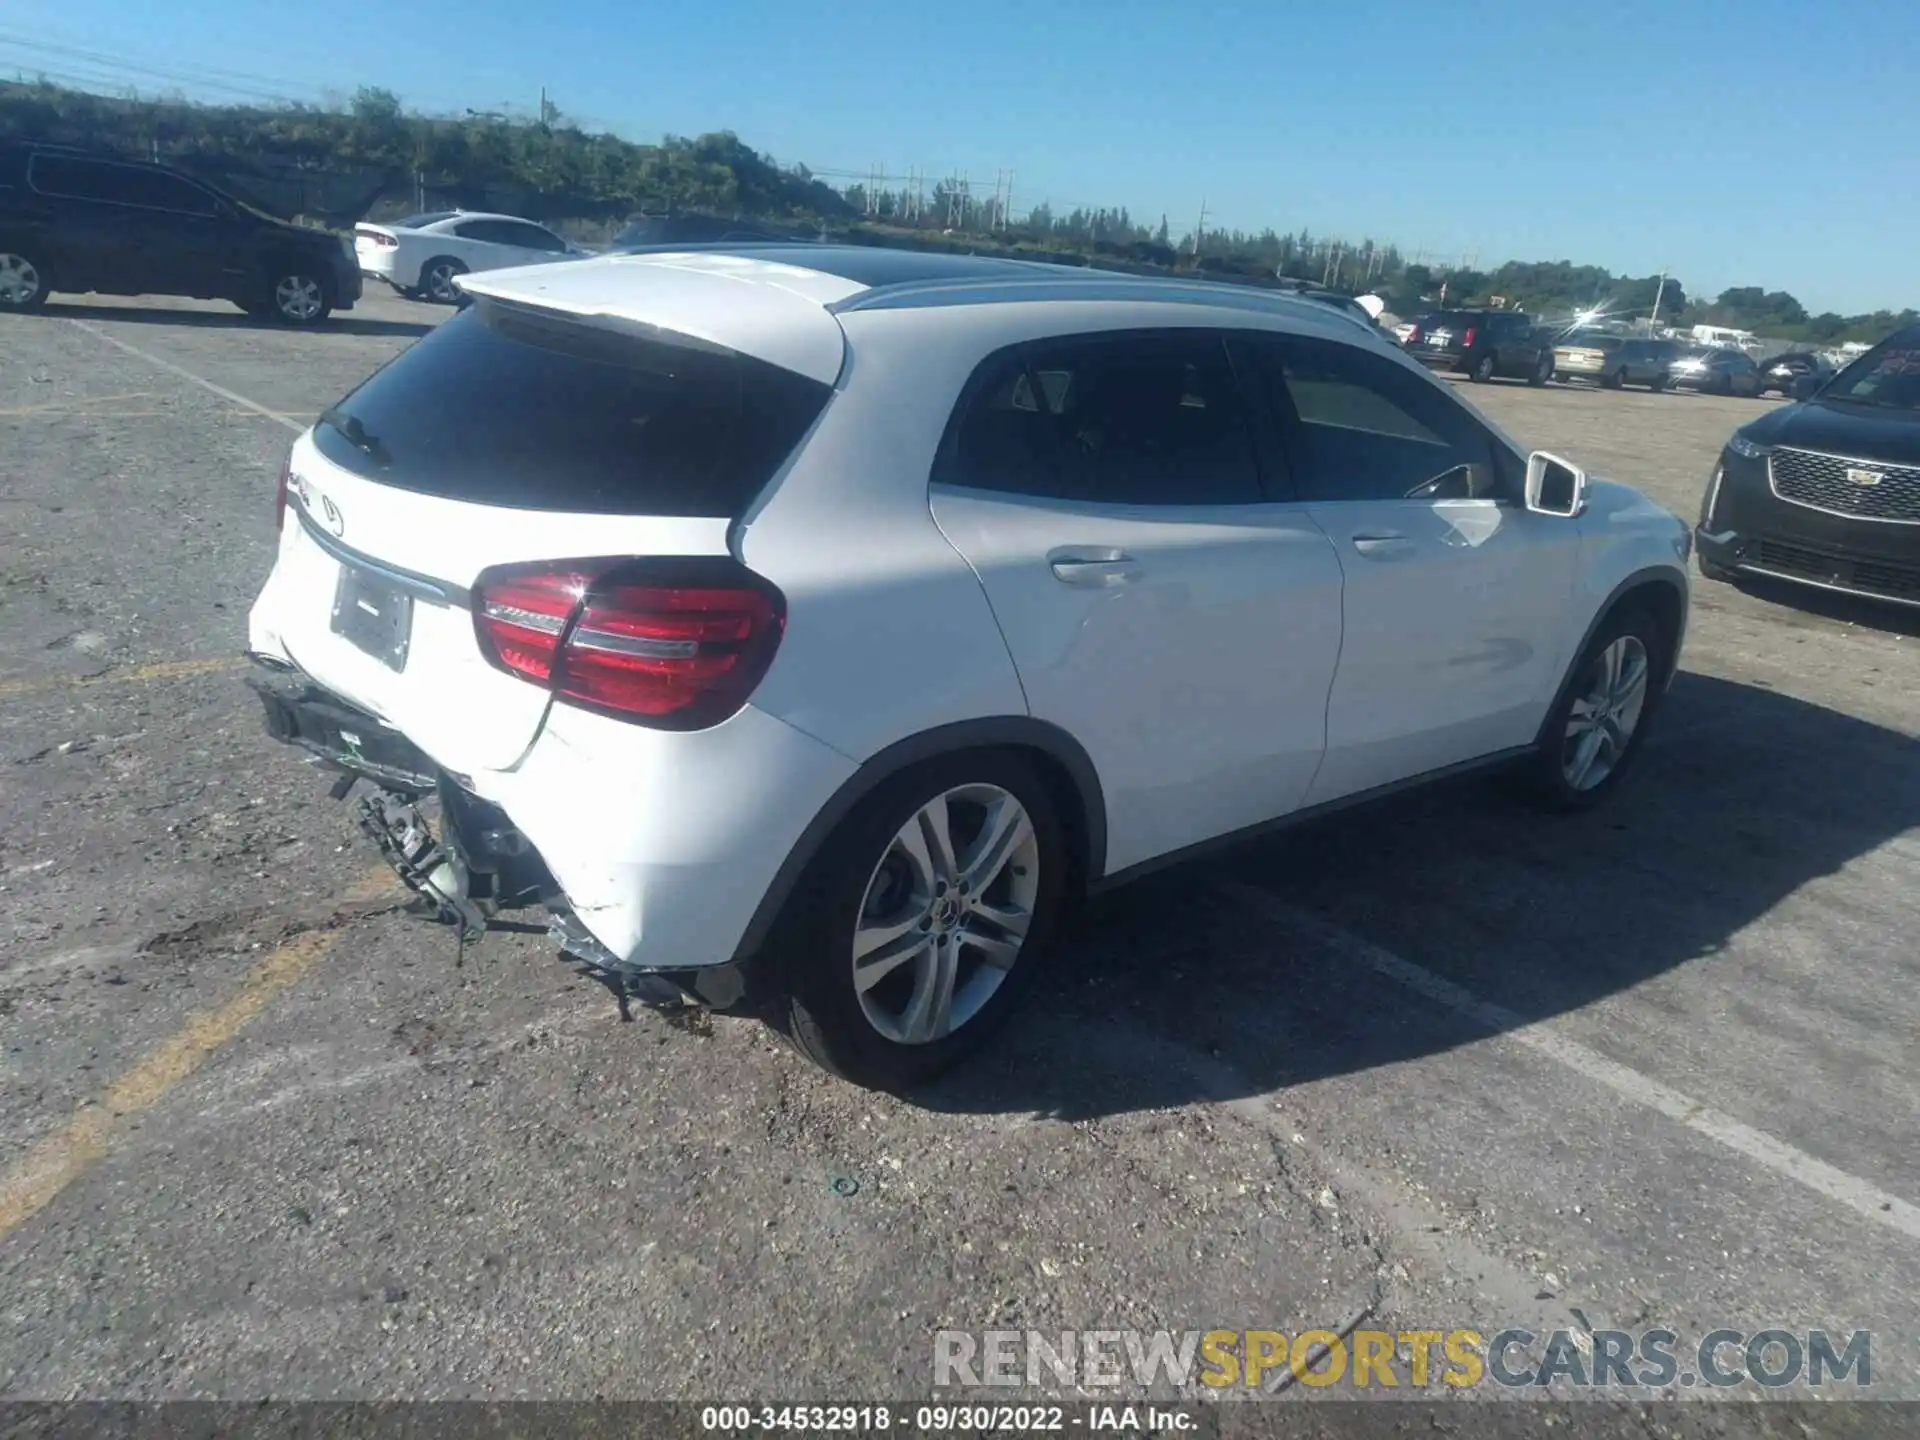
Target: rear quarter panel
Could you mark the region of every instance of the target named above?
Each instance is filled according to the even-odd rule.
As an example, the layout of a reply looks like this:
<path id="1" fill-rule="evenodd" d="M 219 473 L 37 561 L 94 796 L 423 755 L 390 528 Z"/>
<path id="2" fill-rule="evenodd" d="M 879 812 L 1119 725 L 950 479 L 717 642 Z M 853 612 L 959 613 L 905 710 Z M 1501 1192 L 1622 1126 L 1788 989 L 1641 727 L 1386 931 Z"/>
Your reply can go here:
<path id="1" fill-rule="evenodd" d="M 856 760 L 865 760 L 889 744 L 955 721 L 1028 714 L 1024 693 L 979 579 L 934 524 L 928 495 L 932 463 L 958 391 L 981 354 L 926 343 L 917 326 L 900 323 L 900 316 L 853 316 L 845 326 L 849 346 L 836 393 L 789 466 L 736 528 L 735 551 L 745 564 L 780 587 L 788 603 L 787 629 L 771 671 L 753 696 L 755 705 Z"/>

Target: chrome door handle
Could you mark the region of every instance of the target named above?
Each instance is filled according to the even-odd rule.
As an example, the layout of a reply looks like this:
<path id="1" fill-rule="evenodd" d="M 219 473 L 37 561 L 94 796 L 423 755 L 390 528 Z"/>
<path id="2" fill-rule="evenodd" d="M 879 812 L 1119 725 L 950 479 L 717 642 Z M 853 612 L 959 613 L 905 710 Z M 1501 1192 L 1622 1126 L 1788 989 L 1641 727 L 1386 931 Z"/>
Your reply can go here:
<path id="1" fill-rule="evenodd" d="M 1077 547 L 1063 547 L 1049 552 L 1047 558 L 1054 577 L 1061 583 L 1085 587 L 1109 587 L 1126 584 L 1138 579 L 1143 572 L 1135 559 L 1123 551 Z"/>
<path id="2" fill-rule="evenodd" d="M 1354 548 L 1364 557 L 1376 559 L 1392 559 L 1412 552 L 1413 546 L 1404 534 L 1397 532 L 1373 532 L 1355 534 L 1350 538 Z"/>

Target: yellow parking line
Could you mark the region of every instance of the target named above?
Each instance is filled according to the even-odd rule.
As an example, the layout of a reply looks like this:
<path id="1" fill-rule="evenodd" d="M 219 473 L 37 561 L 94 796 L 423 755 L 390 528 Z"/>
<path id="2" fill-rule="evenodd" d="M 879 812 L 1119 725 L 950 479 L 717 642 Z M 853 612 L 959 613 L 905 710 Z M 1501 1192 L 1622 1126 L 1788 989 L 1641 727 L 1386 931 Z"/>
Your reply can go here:
<path id="1" fill-rule="evenodd" d="M 244 978 L 237 993 L 213 1009 L 193 1014 L 182 1028 L 113 1083 L 97 1100 L 84 1104 L 61 1131 L 40 1143 L 0 1178 L 0 1240 L 30 1220 L 107 1153 L 123 1121 L 152 1108 L 262 1012 L 270 1002 L 298 981 L 338 940 L 337 930 L 313 930 L 294 936 L 264 957 Z M 384 868 L 351 886 L 339 903 L 345 908 L 378 898 L 392 889 L 392 876 Z"/>
<path id="2" fill-rule="evenodd" d="M 241 668 L 245 661 L 235 657 L 157 663 L 116 670 L 93 676 L 0 680 L 0 698 L 50 691 L 85 688 L 107 684 L 136 683 L 172 679 Z"/>

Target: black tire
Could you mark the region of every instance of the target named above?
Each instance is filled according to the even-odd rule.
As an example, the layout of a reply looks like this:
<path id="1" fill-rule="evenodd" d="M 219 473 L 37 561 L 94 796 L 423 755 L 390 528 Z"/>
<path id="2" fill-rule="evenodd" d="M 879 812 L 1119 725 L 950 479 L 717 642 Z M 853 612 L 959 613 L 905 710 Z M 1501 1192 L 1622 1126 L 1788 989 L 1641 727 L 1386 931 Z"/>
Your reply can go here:
<path id="1" fill-rule="evenodd" d="M 28 254 L 9 243 L 0 243 L 0 312 L 26 313 L 44 307 L 50 291 L 50 273 L 41 257 Z"/>
<path id="2" fill-rule="evenodd" d="M 1471 364 L 1468 371 L 1469 379 L 1476 383 L 1488 383 L 1494 378 L 1496 371 L 1495 358 L 1490 354 L 1484 354 Z"/>
<path id="3" fill-rule="evenodd" d="M 1053 795 L 1029 763 L 1010 751 L 977 751 L 939 758 L 883 785 L 840 826 L 802 880 L 784 920 L 772 970 L 783 997 L 776 1016 L 797 1049 L 826 1070 L 855 1083 L 895 1091 L 948 1069 L 985 1042 L 1009 1015 L 1042 962 L 1073 884 L 1072 858 Z M 930 801 L 961 786 L 994 786 L 1017 799 L 1032 824 L 1039 873 L 1026 936 L 1004 977 L 971 1017 L 942 1038 L 916 1044 L 902 1043 L 882 1034 L 865 1013 L 853 977 L 854 932 L 872 887 L 886 882 L 880 868 L 893 855 L 895 835 Z M 960 963 L 967 978 L 983 972 L 977 955 Z M 892 974 L 913 989 L 904 964 Z M 871 987 L 876 996 L 888 982 Z M 955 850 L 965 848 L 956 834 Z"/>
<path id="4" fill-rule="evenodd" d="M 1665 377 L 1656 377 L 1648 383 L 1649 393 L 1659 394 L 1667 389 L 1667 381 Z"/>
<path id="5" fill-rule="evenodd" d="M 461 292 L 452 282 L 455 277 L 467 273 L 468 267 L 453 257 L 441 256 L 428 261 L 421 269 L 418 290 L 427 299 L 435 303 L 459 306 L 462 298 Z"/>
<path id="6" fill-rule="evenodd" d="M 295 328 L 308 328 L 326 321 L 334 306 L 331 282 L 303 264 L 293 263 L 270 269 L 266 300 L 260 302 L 267 317 L 278 324 Z"/>
<path id="7" fill-rule="evenodd" d="M 1603 383 L 1606 388 L 1616 390 L 1624 389 L 1625 379 L 1624 368 L 1612 372 L 1604 377 Z"/>
<path id="8" fill-rule="evenodd" d="M 1543 387 L 1552 379 L 1554 371 L 1553 357 L 1549 354 L 1536 364 L 1534 371 L 1528 376 L 1528 384 L 1536 388 Z"/>
<path id="9" fill-rule="evenodd" d="M 1593 809 L 1612 795 L 1629 773 L 1656 718 L 1670 662 L 1673 638 L 1652 607 L 1628 599 L 1616 608 L 1597 629 L 1572 670 L 1564 690 L 1543 725 L 1524 776 L 1530 798 L 1541 807 L 1558 813 Z M 1568 777 L 1568 728 L 1577 703 L 1583 703 L 1594 688 L 1600 662 L 1611 646 L 1626 637 L 1637 641 L 1646 660 L 1645 697 L 1623 749 L 1616 754 L 1601 780 L 1584 787 L 1574 784 Z"/>

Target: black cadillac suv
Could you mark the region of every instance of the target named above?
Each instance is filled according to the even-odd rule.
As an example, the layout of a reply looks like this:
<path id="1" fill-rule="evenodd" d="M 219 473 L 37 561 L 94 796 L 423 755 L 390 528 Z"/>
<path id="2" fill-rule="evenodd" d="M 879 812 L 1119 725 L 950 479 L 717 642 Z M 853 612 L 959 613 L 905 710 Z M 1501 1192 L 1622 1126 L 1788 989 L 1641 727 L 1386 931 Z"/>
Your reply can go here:
<path id="1" fill-rule="evenodd" d="M 250 313 L 291 325 L 316 325 L 332 311 L 350 309 L 361 296 L 359 265 L 348 239 L 272 217 L 180 171 L 123 157 L 31 143 L 0 142 L 0 312 L 36 309 L 52 291 L 172 295 L 229 300 Z"/>
<path id="2" fill-rule="evenodd" d="M 1920 324 L 1896 333 L 1831 377 L 1807 376 L 1793 382 L 1796 404 L 1771 410 L 1733 433 L 1707 487 L 1696 532 L 1701 573 L 1711 580 L 1731 580 L 1742 574 L 1760 575 L 1920 607 Z"/>

